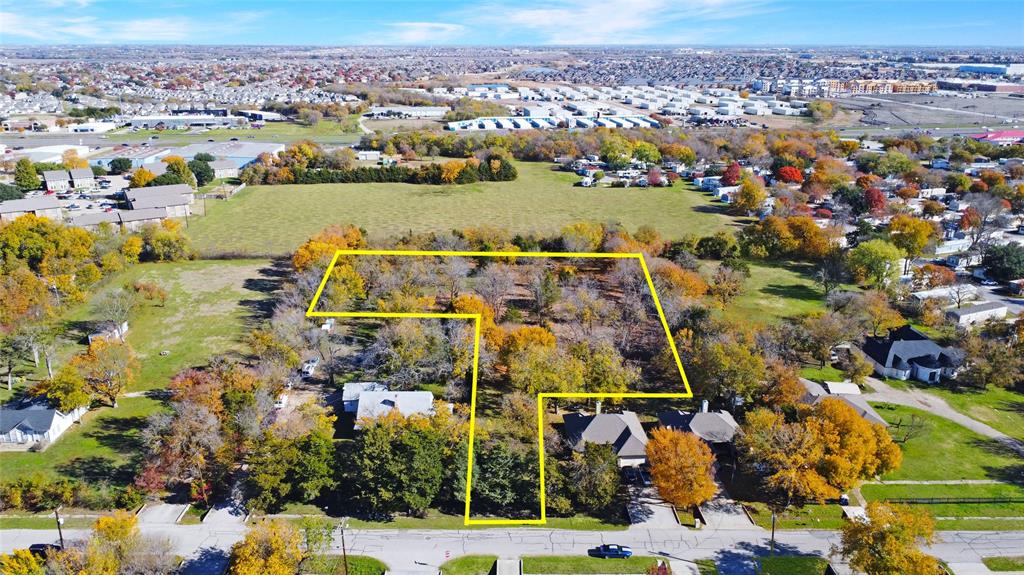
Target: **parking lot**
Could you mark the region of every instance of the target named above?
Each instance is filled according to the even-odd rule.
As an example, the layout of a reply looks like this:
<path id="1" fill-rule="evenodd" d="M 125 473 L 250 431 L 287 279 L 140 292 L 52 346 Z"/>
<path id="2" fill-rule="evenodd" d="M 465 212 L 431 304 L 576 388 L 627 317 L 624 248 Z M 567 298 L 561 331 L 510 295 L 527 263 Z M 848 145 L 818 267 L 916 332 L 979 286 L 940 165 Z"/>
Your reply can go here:
<path id="1" fill-rule="evenodd" d="M 56 193 L 48 193 L 42 190 L 28 192 L 25 197 L 36 197 L 44 195 L 50 195 L 55 196 L 57 200 L 67 212 L 67 218 L 72 219 L 84 214 L 111 211 L 117 207 L 117 200 L 109 198 L 129 186 L 129 180 L 119 174 L 97 177 L 97 188 L 86 190 L 78 190 Z"/>

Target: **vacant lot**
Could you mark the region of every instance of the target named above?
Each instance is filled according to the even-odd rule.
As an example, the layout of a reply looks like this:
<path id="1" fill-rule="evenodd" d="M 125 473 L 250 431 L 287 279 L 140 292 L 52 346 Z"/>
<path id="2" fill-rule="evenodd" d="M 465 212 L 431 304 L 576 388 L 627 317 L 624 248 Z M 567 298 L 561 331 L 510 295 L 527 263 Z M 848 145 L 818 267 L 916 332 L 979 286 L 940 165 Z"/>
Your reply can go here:
<path id="1" fill-rule="evenodd" d="M 725 307 L 725 314 L 731 318 L 766 322 L 780 318 L 796 316 L 822 310 L 824 305 L 824 293 L 821 287 L 814 282 L 813 275 L 814 270 L 812 266 L 778 262 L 779 263 L 750 264 L 751 277 L 746 281 L 743 293 Z"/>
<path id="2" fill-rule="evenodd" d="M 132 315 L 127 339 L 139 356 L 142 369 L 130 391 L 138 392 L 163 388 L 174 374 L 185 368 L 205 365 L 214 354 L 229 355 L 241 347 L 240 340 L 251 320 L 262 312 L 261 304 L 276 285 L 268 260 L 241 260 L 237 261 L 204 261 L 139 265 L 111 279 L 99 293 L 139 280 L 155 282 L 170 293 L 165 305 L 144 304 Z M 117 408 L 105 407 L 93 410 L 43 453 L 2 453 L 0 459 L 4 479 L 32 473 L 57 474 L 118 483 L 130 480 L 141 453 L 139 432 L 147 417 L 161 408 L 160 400 L 145 396 L 121 397 Z M 88 303 L 70 311 L 65 320 L 67 341 L 61 351 L 57 366 L 84 347 L 84 339 L 94 322 L 93 308 Z M 46 375 L 39 372 L 29 377 L 30 382 Z"/>
<path id="3" fill-rule="evenodd" d="M 586 220 L 603 222 L 618 221 L 631 230 L 643 224 L 652 225 L 668 238 L 677 238 L 686 233 L 708 234 L 731 225 L 731 219 L 706 197 L 680 185 L 670 188 L 591 189 L 572 186 L 580 178 L 570 173 L 553 171 L 547 163 L 518 163 L 520 177 L 514 182 L 489 182 L 460 186 L 435 186 L 400 184 L 345 184 L 257 186 L 246 189 L 227 202 L 207 202 L 207 216 L 192 220 L 189 232 L 199 249 L 206 253 L 232 251 L 257 254 L 281 254 L 294 250 L 301 242 L 331 223 L 350 223 L 365 228 L 375 240 L 409 232 L 445 232 L 459 228 L 488 225 L 506 228 L 517 233 L 555 233 L 568 223 Z"/>
<path id="4" fill-rule="evenodd" d="M 1011 390 L 990 387 L 984 390 L 930 386 L 921 386 L 928 392 L 942 397 L 956 410 L 1015 438 L 1024 440 L 1024 394 Z"/>

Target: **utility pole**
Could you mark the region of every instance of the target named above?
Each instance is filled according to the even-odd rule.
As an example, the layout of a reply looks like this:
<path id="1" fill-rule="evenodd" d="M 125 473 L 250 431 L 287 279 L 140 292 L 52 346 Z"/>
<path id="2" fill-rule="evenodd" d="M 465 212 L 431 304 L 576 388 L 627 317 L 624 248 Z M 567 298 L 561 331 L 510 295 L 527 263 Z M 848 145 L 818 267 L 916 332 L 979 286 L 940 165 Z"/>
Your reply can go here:
<path id="1" fill-rule="evenodd" d="M 60 542 L 61 550 L 64 550 L 65 546 L 62 531 L 62 526 L 64 519 L 60 517 L 59 512 L 59 507 L 54 510 Z"/>
<path id="2" fill-rule="evenodd" d="M 774 557 L 775 545 L 776 518 L 776 511 L 774 507 L 772 509 L 772 528 L 770 548 L 770 554 Z"/>

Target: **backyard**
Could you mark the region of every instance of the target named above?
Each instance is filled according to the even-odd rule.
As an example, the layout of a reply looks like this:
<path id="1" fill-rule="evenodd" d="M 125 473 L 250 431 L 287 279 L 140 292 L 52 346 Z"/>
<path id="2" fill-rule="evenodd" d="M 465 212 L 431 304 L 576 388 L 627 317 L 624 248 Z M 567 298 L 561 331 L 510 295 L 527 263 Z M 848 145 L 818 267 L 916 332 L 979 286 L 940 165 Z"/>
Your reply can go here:
<path id="1" fill-rule="evenodd" d="M 240 348 L 240 340 L 250 319 L 262 313 L 261 304 L 276 284 L 269 260 L 235 260 L 231 261 L 201 261 L 138 265 L 110 279 L 93 297 L 93 302 L 106 291 L 139 280 L 156 283 L 168 291 L 169 297 L 164 305 L 145 303 L 132 314 L 127 339 L 140 359 L 140 371 L 127 396 L 120 397 L 117 408 L 104 407 L 92 410 L 43 453 L 9 452 L 0 454 L 5 480 L 28 474 L 60 475 L 122 483 L 131 480 L 141 452 L 139 433 L 149 415 L 161 409 L 162 401 L 143 392 L 163 388 L 174 374 L 187 367 L 206 365 L 213 355 L 227 355 Z M 85 348 L 85 337 L 94 323 L 94 308 L 88 302 L 69 311 L 62 320 L 68 331 L 55 363 L 58 367 L 71 356 Z M 24 374 L 28 385 L 45 377 L 45 370 Z"/>
<path id="2" fill-rule="evenodd" d="M 518 162 L 519 178 L 511 182 L 486 182 L 457 186 L 394 184 L 328 184 L 249 187 L 227 201 L 207 202 L 207 216 L 192 220 L 189 232 L 201 253 L 232 252 L 255 254 L 285 254 L 329 224 L 350 223 L 366 229 L 372 239 L 378 240 L 409 232 L 447 232 L 454 229 L 489 225 L 507 229 L 515 233 L 555 233 L 568 223 L 584 220 L 603 222 L 619 221 L 631 231 L 643 224 L 651 225 L 671 240 L 688 233 L 706 235 L 734 224 L 720 207 L 682 183 L 670 188 L 583 188 L 572 185 L 580 178 L 572 173 L 552 170 L 552 164 Z"/>

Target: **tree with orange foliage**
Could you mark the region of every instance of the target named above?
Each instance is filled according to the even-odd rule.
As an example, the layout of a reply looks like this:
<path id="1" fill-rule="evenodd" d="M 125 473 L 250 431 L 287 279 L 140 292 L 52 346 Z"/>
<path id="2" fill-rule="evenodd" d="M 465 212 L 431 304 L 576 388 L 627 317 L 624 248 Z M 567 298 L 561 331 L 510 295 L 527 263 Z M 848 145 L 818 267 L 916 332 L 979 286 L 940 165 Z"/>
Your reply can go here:
<path id="1" fill-rule="evenodd" d="M 501 351 L 502 358 L 506 361 L 510 357 L 521 352 L 530 347 L 543 347 L 554 348 L 556 345 L 556 337 L 551 331 L 539 326 L 521 326 L 511 331 L 505 339 Z"/>
<path id="2" fill-rule="evenodd" d="M 867 520 L 853 520 L 845 522 L 842 528 L 841 543 L 836 550 L 849 560 L 852 568 L 867 575 L 931 575 L 941 572 L 938 560 L 922 552 L 918 547 L 922 544 L 930 544 L 934 539 L 934 521 L 926 512 L 916 511 L 912 507 L 872 501 L 866 508 Z"/>
<path id="3" fill-rule="evenodd" d="M 130 183 L 130 188 L 137 188 L 144 187 L 149 183 L 156 178 L 156 175 L 152 172 L 144 167 L 139 167 L 133 174 Z"/>
<path id="4" fill-rule="evenodd" d="M 337 250 L 361 249 L 366 247 L 366 242 L 362 230 L 352 225 L 331 225 L 308 240 L 297 249 L 292 258 L 292 264 L 294 269 L 299 272 L 308 270 L 317 265 L 323 265 L 331 259 Z"/>
<path id="5" fill-rule="evenodd" d="M 464 161 L 456 160 L 450 160 L 441 165 L 441 179 L 444 184 L 452 184 L 456 182 L 462 172 L 466 168 L 466 164 Z"/>
<path id="6" fill-rule="evenodd" d="M 714 478 L 714 468 L 715 458 L 707 444 L 693 433 L 687 433 L 663 427 L 659 427 L 652 431 L 646 446 L 646 453 L 651 472 L 653 482 L 662 498 L 678 507 L 689 508 L 699 505 L 709 500 L 715 495 L 717 488 Z"/>
<path id="7" fill-rule="evenodd" d="M 783 182 L 788 183 L 802 183 L 804 179 L 802 172 L 793 166 L 783 166 L 778 171 L 777 177 Z"/>

